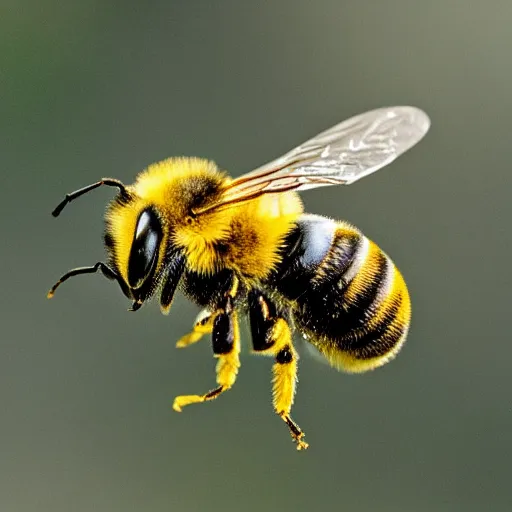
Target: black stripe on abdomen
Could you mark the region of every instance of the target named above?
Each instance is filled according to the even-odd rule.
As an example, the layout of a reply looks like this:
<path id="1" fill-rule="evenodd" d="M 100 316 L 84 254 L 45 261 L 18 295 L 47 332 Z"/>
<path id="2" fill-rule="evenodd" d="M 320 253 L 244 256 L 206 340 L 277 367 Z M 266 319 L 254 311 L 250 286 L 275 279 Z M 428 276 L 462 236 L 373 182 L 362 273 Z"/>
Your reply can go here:
<path id="1" fill-rule="evenodd" d="M 294 315 L 297 326 L 305 333 L 307 338 L 322 352 L 333 365 L 349 371 L 363 371 L 384 363 L 397 352 L 405 338 L 408 329 L 410 317 L 410 300 L 403 278 L 390 259 L 373 243 L 360 234 L 360 241 L 349 265 L 343 264 L 336 269 L 337 251 L 345 243 L 347 230 L 342 225 L 337 233 L 334 246 L 318 270 L 310 291 L 298 299 Z"/>
<path id="2" fill-rule="evenodd" d="M 363 327 L 368 321 L 372 311 L 379 299 L 379 294 L 385 285 L 390 263 L 384 254 L 372 243 L 365 239 L 363 235 L 359 235 L 356 243 L 351 245 L 354 249 L 349 259 L 343 259 L 340 266 L 335 264 L 339 261 L 340 247 L 346 246 L 346 238 L 343 230 L 339 230 L 331 251 L 319 269 L 313 281 L 319 281 L 318 285 L 312 287 L 310 291 L 298 300 L 299 323 L 308 330 L 334 340 L 343 338 L 356 329 Z M 354 232 L 350 233 L 351 240 L 355 239 Z"/>

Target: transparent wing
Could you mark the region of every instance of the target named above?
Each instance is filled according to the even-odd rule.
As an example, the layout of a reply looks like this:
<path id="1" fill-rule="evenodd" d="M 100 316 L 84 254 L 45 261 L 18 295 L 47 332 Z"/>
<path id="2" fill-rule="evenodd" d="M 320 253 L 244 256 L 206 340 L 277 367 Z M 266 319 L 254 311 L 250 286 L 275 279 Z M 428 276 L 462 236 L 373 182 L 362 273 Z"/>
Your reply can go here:
<path id="1" fill-rule="evenodd" d="M 275 160 L 234 180 L 227 186 L 219 202 L 209 206 L 202 211 L 215 209 L 250 199 L 264 194 L 292 190 L 298 191 L 322 186 L 337 185 L 348 185 L 386 166 L 421 140 L 430 127 L 430 120 L 426 113 L 416 107 L 406 106 L 395 106 L 369 111 L 348 119 L 319 134 Z"/>

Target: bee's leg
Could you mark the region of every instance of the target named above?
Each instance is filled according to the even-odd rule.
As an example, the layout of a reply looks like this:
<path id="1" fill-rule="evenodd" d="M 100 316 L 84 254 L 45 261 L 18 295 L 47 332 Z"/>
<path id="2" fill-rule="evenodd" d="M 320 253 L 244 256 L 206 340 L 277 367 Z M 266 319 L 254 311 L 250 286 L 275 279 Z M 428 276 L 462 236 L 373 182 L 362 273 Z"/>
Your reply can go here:
<path id="1" fill-rule="evenodd" d="M 297 367 L 298 355 L 292 344 L 292 336 L 290 326 L 284 317 L 278 313 L 271 301 L 258 291 L 252 291 L 249 298 L 249 309 L 253 348 L 256 353 L 273 356 L 275 360 L 273 367 L 273 404 L 275 411 L 287 425 L 298 450 L 308 449 L 308 444 L 303 440 L 304 434 L 300 428 L 292 419 L 290 415 L 296 389 L 297 377 Z"/>
<path id="2" fill-rule="evenodd" d="M 239 328 L 236 311 L 232 308 L 232 299 L 230 295 L 227 295 L 221 309 L 212 314 L 212 342 L 214 355 L 218 360 L 216 368 L 217 381 L 218 387 L 203 395 L 185 395 L 176 397 L 173 404 L 173 409 L 180 412 L 184 406 L 194 403 L 198 403 L 213 400 L 222 393 L 232 387 L 235 382 L 240 364 L 239 356 L 240 350 L 240 341 Z"/>
<path id="3" fill-rule="evenodd" d="M 200 312 L 196 318 L 192 331 L 187 334 L 181 338 L 179 340 L 176 344 L 176 348 L 183 348 L 188 346 L 197 342 L 206 334 L 211 334 L 213 327 L 215 316 L 214 314 L 205 309 Z"/>

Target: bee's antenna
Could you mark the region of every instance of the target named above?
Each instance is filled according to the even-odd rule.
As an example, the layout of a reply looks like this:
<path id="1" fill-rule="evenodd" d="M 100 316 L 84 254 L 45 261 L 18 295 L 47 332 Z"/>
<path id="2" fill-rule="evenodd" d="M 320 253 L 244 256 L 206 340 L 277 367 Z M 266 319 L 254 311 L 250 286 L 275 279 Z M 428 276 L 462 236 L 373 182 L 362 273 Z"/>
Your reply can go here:
<path id="1" fill-rule="evenodd" d="M 131 298 L 131 294 L 128 288 L 127 288 L 119 274 L 113 269 L 103 262 L 98 262 L 90 267 L 81 267 L 70 270 L 59 279 L 49 291 L 47 294 L 47 298 L 49 299 L 53 298 L 56 289 L 65 281 L 74 276 L 82 274 L 89 274 L 101 271 L 104 276 L 111 280 L 117 281 L 125 295 L 129 298 Z"/>
<path id="2" fill-rule="evenodd" d="M 109 178 L 104 178 L 99 181 L 82 188 L 66 195 L 63 201 L 53 210 L 52 215 L 55 217 L 60 216 L 59 215 L 66 205 L 75 199 L 88 192 L 103 185 L 119 188 L 121 196 L 125 199 L 129 199 L 130 195 L 126 188 L 124 184 L 118 180 Z"/>

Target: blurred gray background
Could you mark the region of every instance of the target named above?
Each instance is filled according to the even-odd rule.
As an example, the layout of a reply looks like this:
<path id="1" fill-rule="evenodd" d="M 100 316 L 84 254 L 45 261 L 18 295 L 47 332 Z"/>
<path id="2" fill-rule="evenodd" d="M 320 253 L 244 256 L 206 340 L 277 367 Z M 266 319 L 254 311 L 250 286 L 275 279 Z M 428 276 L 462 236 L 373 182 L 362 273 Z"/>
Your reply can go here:
<path id="1" fill-rule="evenodd" d="M 510 452 L 512 447 L 510 300 L 510 218 L 512 4 L 508 1 L 275 1 L 112 2 L 99 0 L 74 2 L 2 2 L 0 22 L 1 64 L 1 316 L 0 399 L 1 409 L 0 510 L 8 512 L 43 511 L 259 511 L 264 510 L 429 511 L 509 511 L 512 505 Z M 189 407 L 180 415 L 170 409 L 175 394 L 204 392 L 214 385 L 214 363 L 208 341 L 178 352 L 173 343 L 190 328 L 197 309 L 179 296 L 168 318 L 154 304 L 132 315 L 117 286 L 96 275 L 67 282 L 52 301 L 45 300 L 46 291 L 65 270 L 102 259 L 102 212 L 113 191 L 99 190 L 74 203 L 58 220 L 49 215 L 64 194 L 109 174 L 130 184 L 137 172 L 153 161 L 180 154 L 209 157 L 236 176 L 266 162 L 330 125 L 364 110 L 391 104 L 414 104 L 427 110 L 433 122 L 428 138 L 392 166 L 352 186 L 316 190 L 302 194 L 308 211 L 351 221 L 390 253 L 405 275 L 414 301 L 413 323 L 408 342 L 397 361 L 364 376 L 344 376 L 304 354 L 300 364 L 300 384 L 293 413 L 311 445 L 309 452 L 297 453 L 282 422 L 273 413 L 270 400 L 270 360 L 251 356 L 245 348 L 237 386 L 215 403 Z"/>

